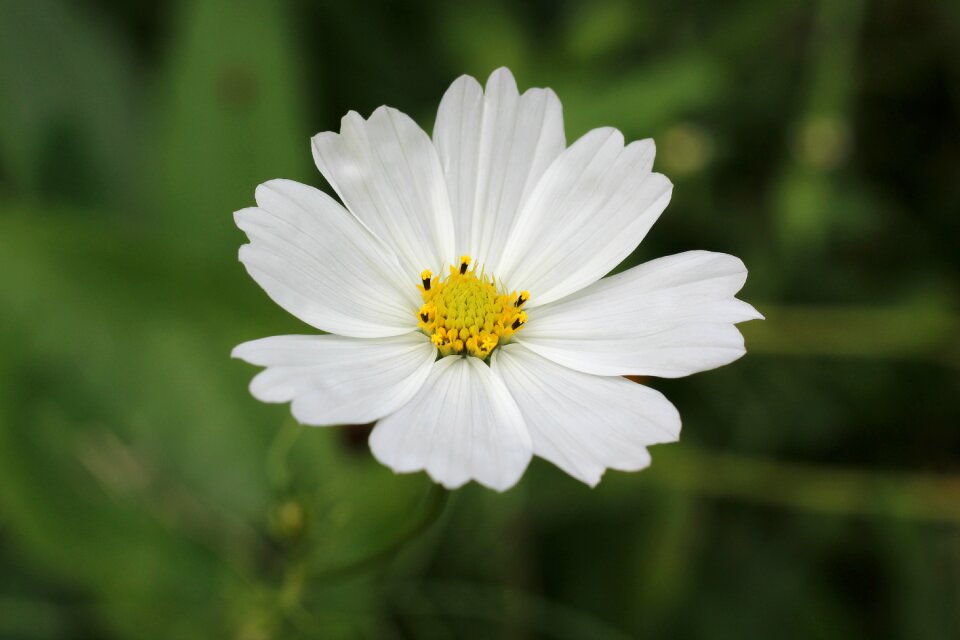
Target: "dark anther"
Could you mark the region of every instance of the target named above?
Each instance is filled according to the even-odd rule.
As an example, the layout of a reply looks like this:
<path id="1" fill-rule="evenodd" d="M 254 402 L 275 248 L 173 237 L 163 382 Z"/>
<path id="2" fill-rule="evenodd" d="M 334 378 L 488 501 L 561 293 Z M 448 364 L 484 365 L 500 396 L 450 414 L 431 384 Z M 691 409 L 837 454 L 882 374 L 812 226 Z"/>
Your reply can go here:
<path id="1" fill-rule="evenodd" d="M 429 291 L 431 286 L 431 279 L 429 278 L 425 278 L 421 280 L 425 291 Z"/>
<path id="2" fill-rule="evenodd" d="M 515 319 L 511 326 L 513 330 L 517 330 L 523 323 L 519 318 Z"/>
<path id="3" fill-rule="evenodd" d="M 420 316 L 423 322 L 428 322 L 429 316 L 427 313 L 421 313 Z"/>
<path id="4" fill-rule="evenodd" d="M 526 302 L 526 299 L 521 295 L 520 295 L 515 302 L 514 306 L 518 308 Z"/>
<path id="5" fill-rule="evenodd" d="M 459 271 L 460 275 L 464 275 L 465 274 L 468 267 L 468 263 L 466 262 L 462 262 L 460 266 Z"/>

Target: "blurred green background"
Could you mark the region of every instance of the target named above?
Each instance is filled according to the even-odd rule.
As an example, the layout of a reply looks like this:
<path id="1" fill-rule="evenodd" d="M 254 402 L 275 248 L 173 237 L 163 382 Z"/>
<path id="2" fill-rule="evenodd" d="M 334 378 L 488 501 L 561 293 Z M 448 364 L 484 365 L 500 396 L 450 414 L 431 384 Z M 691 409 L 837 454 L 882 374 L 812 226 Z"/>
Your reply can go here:
<path id="1" fill-rule="evenodd" d="M 535 638 L 957 638 L 960 630 L 960 3 L 934 0 L 672 2 L 439 2 L 0 0 L 0 639 Z M 280 176 L 323 186 L 308 149 L 311 134 L 337 128 L 342 113 L 389 104 L 412 114 L 429 132 L 442 91 L 461 72 L 484 78 L 497 66 L 510 65 L 521 87 L 551 86 L 564 103 L 568 141 L 601 124 L 658 141 L 657 167 L 676 183 L 672 204 L 627 265 L 693 248 L 742 256 L 752 273 L 742 295 L 769 318 L 743 326 L 749 355 L 731 366 L 685 379 L 651 382 L 676 404 L 685 420 L 682 443 L 654 448 L 653 468 L 638 474 L 609 473 L 594 491 L 537 460 L 517 487 L 502 496 L 472 485 L 445 498 L 422 474 L 398 477 L 371 459 L 364 428 L 304 429 L 291 422 L 287 407 L 260 405 L 245 390 L 255 369 L 228 357 L 233 345 L 256 337 L 309 330 L 269 301 L 235 259 L 244 236 L 232 224 L 231 211 L 251 205 L 256 184 Z"/>

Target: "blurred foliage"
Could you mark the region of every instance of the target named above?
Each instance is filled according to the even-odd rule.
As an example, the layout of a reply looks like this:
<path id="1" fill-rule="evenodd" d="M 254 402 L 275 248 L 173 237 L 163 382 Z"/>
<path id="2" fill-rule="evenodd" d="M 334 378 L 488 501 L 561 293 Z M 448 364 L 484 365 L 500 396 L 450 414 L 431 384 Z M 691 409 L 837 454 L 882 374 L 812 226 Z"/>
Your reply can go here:
<path id="1" fill-rule="evenodd" d="M 345 3 L 292 1 L 4 0 L 0 10 L 0 638 L 708 638 L 949 638 L 960 631 L 960 74 L 960 4 L 930 0 L 637 3 L 625 0 L 587 2 Z M 429 130 L 443 88 L 461 72 L 482 77 L 506 63 L 523 86 L 552 86 L 564 102 L 568 140 L 603 124 L 658 141 L 658 166 L 676 182 L 673 204 L 625 267 L 675 251 L 700 248 L 739 254 L 752 270 L 744 293 L 769 319 L 745 326 L 749 356 L 732 366 L 683 380 L 653 381 L 681 409 L 684 442 L 655 450 L 653 468 L 640 474 L 612 473 L 593 491 L 538 460 L 517 488 L 501 496 L 472 485 L 447 497 L 420 475 L 396 477 L 368 455 L 365 428 L 305 429 L 293 424 L 285 407 L 259 405 L 245 392 L 252 368 L 228 359 L 230 347 L 249 338 L 307 330 L 268 301 L 234 259 L 242 239 L 229 214 L 251 203 L 255 184 L 278 176 L 322 184 L 310 163 L 309 135 L 337 127 L 340 114 L 388 103 L 412 114 Z"/>

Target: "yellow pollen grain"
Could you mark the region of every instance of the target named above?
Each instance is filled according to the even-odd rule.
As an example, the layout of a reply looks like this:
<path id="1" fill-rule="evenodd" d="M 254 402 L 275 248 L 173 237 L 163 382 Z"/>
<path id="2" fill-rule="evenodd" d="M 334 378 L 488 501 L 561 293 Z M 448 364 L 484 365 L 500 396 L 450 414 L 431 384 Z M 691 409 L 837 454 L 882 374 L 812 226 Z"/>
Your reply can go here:
<path id="1" fill-rule="evenodd" d="M 469 268 L 473 260 L 465 254 L 456 266 L 452 265 L 446 278 L 434 277 L 428 269 L 421 273 L 422 284 L 418 286 L 424 303 L 417 312 L 418 326 L 438 348 L 442 355 L 466 354 L 485 359 L 500 345 L 508 341 L 513 334 L 522 329 L 528 316 L 521 308 L 529 299 L 528 291 L 504 293 L 498 290 L 495 280 Z"/>

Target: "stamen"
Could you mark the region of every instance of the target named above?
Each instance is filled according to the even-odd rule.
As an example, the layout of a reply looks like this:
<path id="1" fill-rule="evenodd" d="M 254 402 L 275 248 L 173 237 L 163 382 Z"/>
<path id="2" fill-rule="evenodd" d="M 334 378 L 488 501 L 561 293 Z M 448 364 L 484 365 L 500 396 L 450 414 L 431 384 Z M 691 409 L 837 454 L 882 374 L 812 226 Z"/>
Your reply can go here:
<path id="1" fill-rule="evenodd" d="M 419 286 L 424 303 L 418 311 L 418 328 L 429 337 L 442 356 L 458 354 L 469 355 L 485 359 L 500 345 L 508 343 L 513 334 L 522 328 L 527 319 L 526 313 L 519 309 L 529 300 L 529 292 L 505 292 L 498 290 L 496 278 L 470 269 L 472 258 L 464 254 L 457 266 L 451 265 L 447 277 L 434 280 L 432 272 L 425 270 L 420 274 L 423 286 Z"/>

